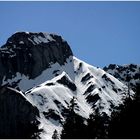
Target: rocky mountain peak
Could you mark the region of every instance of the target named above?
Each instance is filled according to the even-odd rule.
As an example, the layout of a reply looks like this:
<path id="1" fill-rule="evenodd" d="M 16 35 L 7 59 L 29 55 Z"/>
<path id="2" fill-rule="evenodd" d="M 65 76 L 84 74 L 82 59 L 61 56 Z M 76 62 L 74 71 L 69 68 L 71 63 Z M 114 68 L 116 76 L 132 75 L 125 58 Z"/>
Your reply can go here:
<path id="1" fill-rule="evenodd" d="M 44 33 L 40 32 L 39 33 L 23 32 L 17 32 L 11 36 L 7 41 L 5 45 L 3 45 L 0 49 L 0 65 L 1 69 L 0 74 L 0 85 L 4 76 L 5 76 L 5 79 L 11 79 L 18 72 L 27 76 L 31 79 L 33 79 L 41 74 L 42 72 L 43 71 L 51 66 L 51 64 L 58 63 L 62 66 L 66 61 L 66 59 L 73 55 L 72 51 L 69 46 L 67 42 L 63 40 L 61 36 L 53 34 Z"/>
<path id="2" fill-rule="evenodd" d="M 27 45 L 29 45 L 33 44 L 34 45 L 43 44 L 51 42 L 58 42 L 56 43 L 66 42 L 66 41 L 62 39 L 62 37 L 55 34 L 52 34 L 40 32 L 35 33 L 31 32 L 17 32 L 11 36 L 7 41 L 7 45 L 13 44 L 17 45 L 18 44 L 23 44 L 23 43 Z M 27 46 L 29 47 L 31 46 Z"/>

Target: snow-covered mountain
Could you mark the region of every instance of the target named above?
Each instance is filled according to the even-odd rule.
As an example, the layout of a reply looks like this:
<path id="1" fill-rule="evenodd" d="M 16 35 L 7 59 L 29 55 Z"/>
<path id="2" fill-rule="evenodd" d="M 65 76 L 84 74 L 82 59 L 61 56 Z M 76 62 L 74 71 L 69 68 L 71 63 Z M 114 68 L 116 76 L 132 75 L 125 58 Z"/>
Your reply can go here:
<path id="1" fill-rule="evenodd" d="M 131 88 L 135 91 L 138 85 L 140 85 L 140 65 L 133 64 L 125 65 L 121 65 L 111 64 L 107 67 L 102 68 L 107 72 L 112 75 L 116 78 L 118 79 L 123 83 Z"/>
<path id="2" fill-rule="evenodd" d="M 53 71 L 56 71 L 57 76 L 54 76 L 54 78 L 43 83 L 27 91 L 26 94 L 27 97 L 40 111 L 43 122 L 43 127 L 46 131 L 48 136 L 48 132 L 51 136 L 54 129 L 60 131 L 62 127 L 62 123 L 65 119 L 63 112 L 66 109 L 68 109 L 68 105 L 70 104 L 70 100 L 74 97 L 76 98 L 76 101 L 78 105 L 78 109 L 74 111 L 85 118 L 88 118 L 90 113 L 92 113 L 94 107 L 100 108 L 100 112 L 106 112 L 109 116 L 112 110 L 112 106 L 117 106 L 122 103 L 122 99 L 126 97 L 127 87 L 115 78 L 99 68 L 94 67 L 89 65 L 82 61 L 74 57 L 72 57 L 67 60 L 66 64 L 56 69 L 55 70 L 52 66 Z M 43 118 L 47 118 L 48 119 L 43 119 Z"/>
<path id="3" fill-rule="evenodd" d="M 40 116 L 39 120 L 41 124 L 40 126 L 44 131 L 40 134 L 41 138 L 48 138 L 50 139 L 55 129 L 60 133 L 62 129 L 62 125 L 66 117 L 63 111 L 68 109 L 71 100 L 74 96 L 78 106 L 75 112 L 84 118 L 88 118 L 90 113 L 94 110 L 92 109 L 99 108 L 100 113 L 104 112 L 108 115 L 110 115 L 112 111 L 112 107 L 123 103 L 123 101 L 127 96 L 128 87 L 122 82 L 117 79 L 108 73 L 101 69 L 90 65 L 80 60 L 74 56 L 67 42 L 60 36 L 53 34 L 43 33 L 39 33 L 17 32 L 9 38 L 6 44 L 0 48 L 0 85 L 2 86 L 6 85 L 17 89 L 23 92 L 25 96 L 33 106 L 36 106 L 39 111 Z M 134 92 L 130 90 L 130 94 L 134 94 Z"/>

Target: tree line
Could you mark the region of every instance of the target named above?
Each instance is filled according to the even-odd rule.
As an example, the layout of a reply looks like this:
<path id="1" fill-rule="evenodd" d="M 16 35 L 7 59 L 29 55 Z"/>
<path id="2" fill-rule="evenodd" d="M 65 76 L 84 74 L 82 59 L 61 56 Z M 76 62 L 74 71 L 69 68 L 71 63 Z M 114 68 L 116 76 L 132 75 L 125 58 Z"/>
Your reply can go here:
<path id="1" fill-rule="evenodd" d="M 134 95 L 133 100 L 129 95 L 129 97 L 125 99 L 124 104 L 121 105 L 117 107 L 114 107 L 110 117 L 105 113 L 101 113 L 100 114 L 99 109 L 95 109 L 93 113 L 91 114 L 90 115 L 88 119 L 83 118 L 74 111 L 77 106 L 76 101 L 75 103 L 75 98 L 72 99 L 70 103 L 69 110 L 65 123 L 63 125 L 63 129 L 61 134 L 59 138 L 57 131 L 55 130 L 53 137 L 53 139 L 59 139 L 57 138 L 66 139 L 104 139 L 106 138 L 111 139 L 109 138 L 116 139 L 131 139 L 140 138 L 139 128 L 140 124 L 140 112 L 139 114 L 140 106 L 140 85 L 137 85 L 135 96 Z"/>

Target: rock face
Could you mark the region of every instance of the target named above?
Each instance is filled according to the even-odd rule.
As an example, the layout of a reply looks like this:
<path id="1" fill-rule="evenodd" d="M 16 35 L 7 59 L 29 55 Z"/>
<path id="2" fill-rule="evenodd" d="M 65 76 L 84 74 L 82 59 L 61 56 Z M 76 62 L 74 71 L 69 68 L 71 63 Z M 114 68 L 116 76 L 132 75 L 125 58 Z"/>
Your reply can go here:
<path id="1" fill-rule="evenodd" d="M 37 108 L 30 103 L 22 93 L 14 89 L 7 87 L 1 87 L 0 92 L 0 138 L 31 138 L 31 134 L 34 128 L 38 125 L 37 117 L 39 117 L 39 112 Z M 31 128 L 32 130 L 30 130 Z"/>
<path id="2" fill-rule="evenodd" d="M 140 65 L 133 64 L 125 65 L 121 65 L 111 64 L 107 67 L 102 68 L 104 69 L 104 70 L 112 75 L 123 83 L 131 88 L 135 91 L 138 85 L 140 85 Z"/>
<path id="3" fill-rule="evenodd" d="M 65 41 L 59 36 L 54 34 L 40 33 L 39 33 L 17 32 L 8 39 L 6 44 L 4 45 L 0 48 L 0 69 L 1 67 L 0 74 L 0 84 L 1 86 L 3 77 L 5 81 L 14 77 L 16 73 L 17 72 L 18 72 L 27 76 L 31 79 L 33 79 L 39 75 L 40 75 L 42 71 L 46 69 L 52 64 L 57 62 L 61 65 L 63 65 L 68 57 L 73 55 L 71 50 L 69 46 L 66 41 Z"/>

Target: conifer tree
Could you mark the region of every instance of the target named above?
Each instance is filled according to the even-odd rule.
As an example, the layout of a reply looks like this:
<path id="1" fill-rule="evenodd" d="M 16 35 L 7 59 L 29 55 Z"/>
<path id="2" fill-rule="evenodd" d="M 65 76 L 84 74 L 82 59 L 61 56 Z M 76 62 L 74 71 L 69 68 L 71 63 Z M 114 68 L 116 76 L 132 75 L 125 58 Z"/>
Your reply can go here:
<path id="1" fill-rule="evenodd" d="M 70 102 L 69 111 L 69 112 L 66 119 L 65 123 L 64 123 L 62 132 L 61 137 L 63 139 L 77 139 L 86 138 L 84 132 L 84 130 L 85 126 L 84 121 L 82 117 L 75 113 L 75 109 L 77 106 L 74 96 Z"/>
<path id="2" fill-rule="evenodd" d="M 109 132 L 108 136 L 109 138 L 118 139 L 131 139 L 140 138 L 140 135 L 138 127 L 140 126 L 140 112 L 139 114 L 140 106 L 140 87 L 138 84 L 137 86 L 135 95 L 133 99 L 132 98 L 128 98 L 124 101 L 124 105 L 121 105 L 114 110 L 111 116 L 111 119 L 109 127 Z"/>
<path id="3" fill-rule="evenodd" d="M 59 139 L 58 133 L 56 129 L 55 130 L 52 136 L 52 139 Z"/>
<path id="4" fill-rule="evenodd" d="M 88 121 L 87 129 L 86 130 L 87 134 L 87 138 L 93 139 L 98 138 L 107 138 L 107 133 L 108 121 L 109 117 L 104 113 L 100 114 L 99 109 L 95 109 L 95 111 L 91 114 L 90 115 Z"/>

